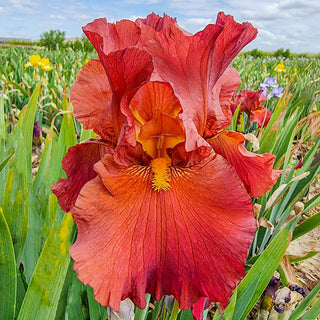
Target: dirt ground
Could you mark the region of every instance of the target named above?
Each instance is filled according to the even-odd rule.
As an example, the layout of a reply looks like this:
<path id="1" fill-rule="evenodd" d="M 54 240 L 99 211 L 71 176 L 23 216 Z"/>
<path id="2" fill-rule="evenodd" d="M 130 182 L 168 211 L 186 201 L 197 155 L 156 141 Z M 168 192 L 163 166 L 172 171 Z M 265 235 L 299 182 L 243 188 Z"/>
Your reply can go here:
<path id="1" fill-rule="evenodd" d="M 313 289 L 320 280 L 320 226 L 306 234 L 291 242 L 287 250 L 287 254 L 292 255 L 298 256 L 302 256 L 306 255 L 309 251 L 315 251 L 319 252 L 313 257 L 303 261 L 296 263 L 292 264 L 294 272 L 298 280 L 303 288 L 308 292 Z M 320 193 L 320 175 L 317 182 L 313 184 L 309 191 L 308 199 Z M 308 216 L 314 215 L 320 211 L 320 206 L 317 206 L 309 212 Z"/>

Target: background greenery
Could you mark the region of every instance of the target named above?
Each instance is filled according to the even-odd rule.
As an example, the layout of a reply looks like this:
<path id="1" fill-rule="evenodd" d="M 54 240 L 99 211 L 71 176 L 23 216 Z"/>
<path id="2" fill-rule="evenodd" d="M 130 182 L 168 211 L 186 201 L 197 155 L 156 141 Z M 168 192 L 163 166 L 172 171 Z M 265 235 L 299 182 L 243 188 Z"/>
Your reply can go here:
<path id="1" fill-rule="evenodd" d="M 65 175 L 61 167 L 61 160 L 69 147 L 94 136 L 91 131 L 82 130 L 81 126 L 72 116 L 72 108 L 68 95 L 79 69 L 89 60 L 97 56 L 89 47 L 85 49 L 85 40 L 79 40 L 79 48 L 60 44 L 64 35 L 57 33 L 42 36 L 44 42 L 46 36 L 58 43 L 59 50 L 49 50 L 37 48 L 27 49 L 14 46 L 0 47 L 0 186 L 0 292 L 5 292 L 0 298 L 0 319 L 88 319 L 97 320 L 109 318 L 108 309 L 101 306 L 94 300 L 92 289 L 77 281 L 68 250 L 75 238 L 76 231 L 70 215 L 63 213 L 51 191 L 51 184 Z M 294 240 L 320 225 L 320 213 L 310 214 L 310 210 L 319 207 L 320 195 L 310 193 L 310 188 L 318 182 L 320 167 L 319 158 L 320 78 L 320 60 L 316 57 L 301 57 L 291 54 L 289 50 L 281 50 L 275 55 L 254 50 L 249 53 L 242 54 L 234 60 L 233 65 L 240 73 L 243 82 L 239 89 L 257 90 L 266 76 L 275 77 L 280 86 L 286 89 L 281 99 L 271 98 L 266 105 L 273 113 L 267 128 L 261 129 L 250 123 L 244 115 L 238 125 L 235 117 L 231 129 L 253 134 L 259 138 L 260 148 L 257 153 L 269 152 L 276 155 L 275 168 L 284 170 L 276 185 L 261 198 L 252 200 L 258 209 L 256 219 L 261 222 L 250 249 L 247 262 L 248 271 L 246 276 L 236 289 L 229 305 L 223 315 L 217 306 L 212 307 L 207 317 L 217 319 L 245 319 L 255 305 L 262 309 L 258 303 L 275 270 L 280 271 L 282 288 L 292 281 L 286 269 L 281 267 L 292 232 Z M 178 306 L 163 299 L 158 302 L 147 294 L 150 305 L 144 310 L 135 309 L 136 319 L 192 319 L 190 311 L 179 311 Z M 315 319 L 320 312 L 319 301 L 316 297 L 320 286 L 316 286 L 302 302 L 278 317 L 288 316 L 292 319 Z M 46 72 L 37 67 L 24 67 L 33 53 L 50 59 L 53 70 Z M 33 140 L 33 127 L 36 120 L 42 128 L 42 134 L 38 140 Z M 282 58 L 287 72 L 277 73 L 275 68 Z M 294 211 L 294 206 L 299 200 L 305 205 L 301 212 Z M 304 165 L 299 169 L 295 169 L 300 157 Z M 251 150 L 252 146 L 249 142 L 246 147 Z M 272 318 L 272 309 L 267 315 Z M 318 252 L 310 252 L 311 257 Z M 302 214 L 307 219 L 301 220 Z"/>

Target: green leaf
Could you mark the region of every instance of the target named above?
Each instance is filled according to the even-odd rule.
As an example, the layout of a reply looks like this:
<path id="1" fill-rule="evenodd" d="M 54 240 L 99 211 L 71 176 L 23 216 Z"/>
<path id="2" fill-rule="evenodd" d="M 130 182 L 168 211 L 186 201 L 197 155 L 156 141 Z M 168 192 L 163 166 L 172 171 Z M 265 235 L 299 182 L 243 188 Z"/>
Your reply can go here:
<path id="1" fill-rule="evenodd" d="M 290 260 L 291 263 L 295 263 L 303 261 L 308 259 L 311 258 L 319 253 L 319 251 L 311 251 L 309 252 L 305 255 L 300 257 L 296 257 L 294 258 L 291 256 L 289 256 Z"/>
<path id="2" fill-rule="evenodd" d="M 93 289 L 89 286 L 87 286 L 87 293 L 89 308 L 89 312 L 90 320 L 100 320 L 101 318 L 102 312 L 102 306 L 95 300 L 94 295 Z"/>
<path id="3" fill-rule="evenodd" d="M 292 240 L 294 240 L 307 233 L 315 228 L 320 225 L 320 212 L 318 212 L 318 213 L 312 216 L 300 224 L 294 229 L 293 234 Z"/>
<path id="4" fill-rule="evenodd" d="M 0 210 L 0 290 L 1 294 L 0 305 L 0 320 L 13 320 L 15 315 L 16 299 L 17 278 L 16 271 L 16 264 L 13 246 L 8 225 L 4 216 L 1 207 Z"/>
<path id="5" fill-rule="evenodd" d="M 317 295 L 320 290 L 320 281 L 307 296 L 303 299 L 292 313 L 289 319 L 290 320 L 296 320 L 300 317 L 313 301 L 313 300 Z M 304 319 L 310 319 L 305 317 Z"/>
<path id="6" fill-rule="evenodd" d="M 149 304 L 151 296 L 150 294 L 146 294 L 146 308 L 142 310 L 143 309 L 136 308 L 135 313 L 135 319 L 138 320 L 142 320 L 146 319 L 146 316 L 149 308 Z"/>
<path id="7" fill-rule="evenodd" d="M 4 114 L 4 105 L 3 92 L 1 92 L 0 99 L 0 143 L 2 139 L 4 142 L 6 138 L 6 126 Z"/>
<path id="8" fill-rule="evenodd" d="M 224 319 L 232 319 L 234 313 L 237 300 L 237 287 L 234 291 L 232 296 L 229 302 L 228 306 L 225 310 L 223 315 Z"/>
<path id="9" fill-rule="evenodd" d="M 66 214 L 61 224 L 56 220 L 51 229 L 31 280 L 18 317 L 18 320 L 27 320 L 31 319 L 36 320 L 45 320 L 54 319 L 59 299 L 66 275 L 70 261 L 69 252 L 69 247 L 73 237 L 72 227 L 73 221 L 70 214 Z"/>
<path id="10" fill-rule="evenodd" d="M 86 140 L 87 140 L 91 139 L 95 137 L 95 134 L 93 130 L 87 130 L 83 129 L 81 130 L 80 141 L 82 142 Z"/>
<path id="11" fill-rule="evenodd" d="M 254 305 L 263 293 L 279 264 L 286 251 L 291 235 L 289 231 L 284 229 L 280 231 L 270 244 L 266 248 L 242 281 L 237 288 L 237 300 L 233 316 L 233 320 L 239 320 L 244 319 L 249 313 Z M 232 304 L 229 304 L 224 312 L 229 312 L 229 309 L 233 308 Z"/>
<path id="12" fill-rule="evenodd" d="M 318 297 L 318 299 L 310 309 L 298 319 L 305 320 L 303 319 L 314 320 L 319 319 L 320 311 L 320 300 Z"/>
<path id="13" fill-rule="evenodd" d="M 2 170 L 9 161 L 13 155 L 14 153 L 14 151 L 13 151 L 9 154 L 10 155 L 6 157 L 0 164 L 0 173 Z"/>

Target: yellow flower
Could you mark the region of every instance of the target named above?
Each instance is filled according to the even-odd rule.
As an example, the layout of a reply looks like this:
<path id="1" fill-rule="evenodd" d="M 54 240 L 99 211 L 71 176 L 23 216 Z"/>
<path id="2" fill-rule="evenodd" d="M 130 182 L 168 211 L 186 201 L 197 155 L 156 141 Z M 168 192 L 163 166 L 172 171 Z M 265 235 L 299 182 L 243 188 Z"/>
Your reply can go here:
<path id="1" fill-rule="evenodd" d="M 40 55 L 36 54 L 37 55 L 33 55 L 29 57 L 29 62 L 26 64 L 30 64 L 30 66 L 38 66 L 40 62 L 41 59 Z"/>
<path id="2" fill-rule="evenodd" d="M 87 57 L 84 62 L 86 65 L 89 61 L 89 59 Z"/>
<path id="3" fill-rule="evenodd" d="M 266 69 L 267 68 L 265 64 L 263 64 L 263 68 Z"/>
<path id="4" fill-rule="evenodd" d="M 274 70 L 279 73 L 283 72 L 284 73 L 286 72 L 284 64 L 282 60 L 281 60 L 275 68 Z"/>
<path id="5" fill-rule="evenodd" d="M 43 71 L 51 71 L 53 68 L 51 64 L 50 65 L 50 60 L 47 58 L 41 58 L 40 63 L 39 61 L 39 65 Z"/>

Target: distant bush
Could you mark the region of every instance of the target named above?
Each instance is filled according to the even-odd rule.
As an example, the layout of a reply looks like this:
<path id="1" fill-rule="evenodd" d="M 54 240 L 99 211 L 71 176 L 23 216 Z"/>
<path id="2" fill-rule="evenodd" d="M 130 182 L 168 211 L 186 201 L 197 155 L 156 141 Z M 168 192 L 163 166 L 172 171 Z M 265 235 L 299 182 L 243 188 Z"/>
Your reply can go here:
<path id="1" fill-rule="evenodd" d="M 292 54 L 291 53 L 289 49 L 284 50 L 282 47 L 281 49 L 279 49 L 276 51 L 275 51 L 273 55 L 276 57 L 279 57 L 290 58 Z"/>
<path id="2" fill-rule="evenodd" d="M 42 34 L 41 33 L 39 44 L 49 49 L 50 50 L 58 49 L 63 47 L 63 44 L 65 40 L 65 33 L 64 31 L 56 30 L 51 30 Z"/>
<path id="3" fill-rule="evenodd" d="M 264 52 L 256 48 L 250 51 L 250 55 L 255 58 L 259 58 L 264 56 Z"/>
<path id="4" fill-rule="evenodd" d="M 84 35 L 80 38 L 78 38 L 74 41 L 69 41 L 65 42 L 65 46 L 68 47 L 69 47 L 76 51 L 84 51 L 89 52 L 93 50 L 94 48 L 90 41 L 87 39 L 85 35 Z"/>

